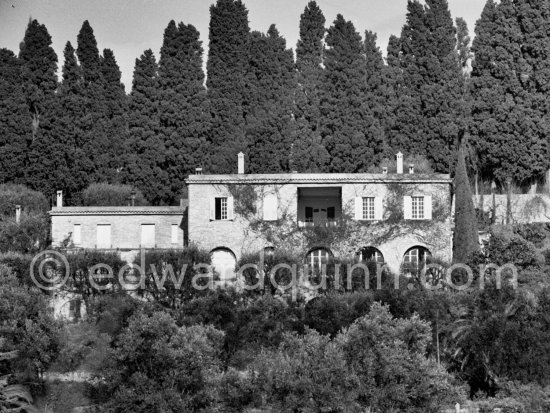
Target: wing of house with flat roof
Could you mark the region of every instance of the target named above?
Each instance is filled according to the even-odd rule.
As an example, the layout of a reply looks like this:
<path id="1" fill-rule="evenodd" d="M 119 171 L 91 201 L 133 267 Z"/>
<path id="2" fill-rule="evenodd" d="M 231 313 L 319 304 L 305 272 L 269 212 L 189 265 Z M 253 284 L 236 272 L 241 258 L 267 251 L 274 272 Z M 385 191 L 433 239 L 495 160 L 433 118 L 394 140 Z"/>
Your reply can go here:
<path id="1" fill-rule="evenodd" d="M 163 206 L 159 207 L 139 206 L 101 206 L 79 207 L 65 207 L 58 195 L 58 203 L 50 212 L 52 224 L 52 244 L 57 247 L 65 247 L 95 249 L 118 250 L 124 255 L 125 252 L 132 254 L 141 249 L 153 248 L 166 249 L 182 249 L 184 245 L 183 217 L 188 203 L 184 202 L 179 206 Z"/>

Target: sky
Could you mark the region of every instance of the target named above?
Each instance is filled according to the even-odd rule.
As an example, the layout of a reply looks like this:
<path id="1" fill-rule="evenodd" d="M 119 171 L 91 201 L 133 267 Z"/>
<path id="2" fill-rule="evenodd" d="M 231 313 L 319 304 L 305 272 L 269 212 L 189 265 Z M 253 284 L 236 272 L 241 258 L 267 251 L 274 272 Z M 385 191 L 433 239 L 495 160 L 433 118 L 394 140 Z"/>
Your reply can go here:
<path id="1" fill-rule="evenodd" d="M 205 51 L 204 59 L 206 60 L 208 41 L 209 8 L 216 0 L 0 0 L 0 48 L 7 48 L 18 53 L 29 18 L 37 19 L 40 23 L 45 24 L 52 38 L 52 44 L 58 56 L 60 68 L 63 63 L 63 49 L 68 40 L 76 47 L 76 38 L 84 20 L 89 20 L 95 34 L 100 52 L 105 48 L 112 49 L 122 72 L 122 79 L 128 93 L 130 91 L 135 60 L 147 49 L 152 49 L 158 59 L 164 30 L 170 20 L 192 24 L 199 30 Z M 352 20 L 357 30 L 362 34 L 368 29 L 378 34 L 378 46 L 385 52 L 390 34 L 399 35 L 405 21 L 407 0 L 316 0 L 327 20 L 326 27 L 330 26 L 339 12 L 348 20 Z M 279 31 L 287 40 L 287 47 L 294 48 L 299 36 L 299 19 L 309 0 L 242 0 L 249 11 L 250 29 L 266 32 L 271 24 L 275 23 Z M 448 0 L 453 18 L 462 17 L 466 20 L 472 37 L 476 21 L 480 15 L 486 0 Z"/>

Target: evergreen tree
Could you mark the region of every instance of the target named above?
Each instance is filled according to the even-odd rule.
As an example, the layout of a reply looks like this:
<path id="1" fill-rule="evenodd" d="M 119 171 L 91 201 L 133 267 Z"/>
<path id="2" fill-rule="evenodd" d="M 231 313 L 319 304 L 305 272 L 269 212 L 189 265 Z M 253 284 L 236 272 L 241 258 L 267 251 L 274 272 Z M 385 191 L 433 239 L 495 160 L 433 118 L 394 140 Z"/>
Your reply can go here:
<path id="1" fill-rule="evenodd" d="M 476 217 L 471 190 L 466 167 L 465 154 L 462 145 L 459 147 L 454 179 L 455 211 L 454 219 L 455 221 L 455 228 L 453 238 L 453 262 L 466 263 L 470 255 L 474 252 L 479 251 L 479 238 Z"/>
<path id="2" fill-rule="evenodd" d="M 345 21 L 342 15 L 338 15 L 333 25 L 329 28 L 326 41 L 328 47 L 325 53 L 325 73 L 322 90 L 321 107 L 321 122 L 323 141 L 331 157 L 329 171 L 334 172 L 359 172 L 366 171 L 371 164 L 378 162 L 382 149 L 383 131 L 380 125 L 368 103 L 372 96 L 369 92 L 367 84 L 367 74 L 364 51 L 364 47 L 361 37 L 350 21 Z"/>
<path id="3" fill-rule="evenodd" d="M 46 27 L 35 20 L 31 20 L 27 27 L 24 38 L 20 46 L 19 58 L 22 64 L 23 85 L 27 101 L 28 109 L 33 132 L 33 136 L 37 133 L 41 120 L 46 117 L 45 113 L 50 105 L 57 87 L 57 56 L 51 45 L 51 37 L 48 32 Z"/>
<path id="4" fill-rule="evenodd" d="M 549 167 L 548 150 L 548 137 L 549 129 L 547 89 L 550 64 L 549 53 L 548 10 L 536 2 L 503 0 L 499 5 L 489 0 L 476 27 L 476 36 L 473 43 L 475 58 L 472 65 L 471 84 L 473 121 L 472 126 L 473 143 L 477 152 L 483 176 L 507 185 L 513 180 L 518 183 L 528 183 L 543 175 Z"/>
<path id="5" fill-rule="evenodd" d="M 246 127 L 247 139 L 250 143 L 248 154 L 249 158 L 248 171 L 252 173 L 273 173 L 289 171 L 289 155 L 291 148 L 292 129 L 294 125 L 292 119 L 292 96 L 296 87 L 295 82 L 294 63 L 292 51 L 286 48 L 286 41 L 279 33 L 273 24 L 268 30 L 267 35 L 257 32 L 252 33 L 250 48 L 249 72 L 247 77 L 249 86 L 247 100 L 249 108 L 246 119 Z"/>
<path id="6" fill-rule="evenodd" d="M 211 148 L 210 172 L 223 173 L 235 172 L 237 164 L 237 153 L 246 152 L 249 145 L 245 132 L 245 116 L 249 108 L 244 98 L 246 94 L 246 81 L 250 35 L 248 20 L 248 11 L 240 0 L 219 0 L 210 8 L 209 47 L 207 66 L 207 85 L 208 95 L 212 117 L 212 127 L 209 134 L 209 141 Z"/>
<path id="7" fill-rule="evenodd" d="M 462 68 L 463 72 L 467 73 L 468 65 L 471 60 L 473 56 L 471 52 L 470 45 L 471 39 L 470 39 L 468 27 L 466 22 L 463 18 L 459 17 L 455 19 L 457 34 L 457 48 L 459 61 Z"/>
<path id="8" fill-rule="evenodd" d="M 24 181 L 28 143 L 32 140 L 31 130 L 28 120 L 28 109 L 23 88 L 21 64 L 13 52 L 7 49 L 0 49 L 0 160 L 0 183 L 20 183 Z"/>
<path id="9" fill-rule="evenodd" d="M 181 23 L 176 27 L 175 21 L 171 21 L 165 31 L 159 64 L 159 73 L 158 80 L 160 99 L 160 129 L 166 154 L 165 163 L 162 168 L 167 172 L 170 187 L 167 202 L 174 201 L 179 197 L 184 186 L 184 180 L 196 167 L 205 164 L 208 152 L 206 145 L 206 137 L 208 130 L 209 122 L 206 104 L 206 92 L 204 86 L 204 73 L 202 69 L 202 57 L 203 51 L 198 32 L 194 26 Z"/>
<path id="10" fill-rule="evenodd" d="M 91 178 L 92 182 L 113 182 L 118 180 L 118 173 L 121 163 L 123 135 L 126 127 L 124 117 L 113 112 L 125 106 L 123 91 L 120 81 L 120 72 L 111 51 L 107 51 L 105 56 L 100 56 L 93 30 L 88 21 L 85 21 L 77 37 L 78 46 L 76 51 L 80 65 L 82 80 L 78 89 L 82 96 L 85 107 L 84 116 L 78 119 L 83 148 L 90 158 L 94 166 Z"/>
<path id="11" fill-rule="evenodd" d="M 84 133 L 83 122 L 87 117 L 88 100 L 84 93 L 84 82 L 72 43 L 67 42 L 64 51 L 64 63 L 62 69 L 62 79 L 59 89 L 54 128 L 57 145 L 60 154 L 59 158 L 65 160 L 68 173 L 61 170 L 55 177 L 56 189 L 62 189 L 66 195 L 67 203 L 72 204 L 78 203 L 79 192 L 83 190 L 93 179 L 95 166 L 89 151 L 91 147 L 88 134 Z"/>
<path id="12" fill-rule="evenodd" d="M 325 17 L 315 1 L 310 1 L 301 16 L 300 23 L 300 36 L 296 49 L 296 58 L 297 86 L 295 96 L 294 116 L 296 121 L 292 137 L 292 146 L 290 156 L 290 169 L 302 172 L 324 172 L 328 166 L 330 157 L 322 142 L 320 126 L 320 90 L 323 79 L 323 57 L 324 51 L 323 40 L 325 36 Z"/>
<path id="13" fill-rule="evenodd" d="M 458 133 L 462 126 L 462 105 L 463 79 L 456 49 L 456 33 L 446 0 L 426 0 L 426 7 L 416 0 L 408 2 L 407 22 L 403 28 L 400 41 L 399 65 L 403 72 L 403 81 L 401 89 L 408 97 L 401 100 L 408 105 L 408 109 L 402 104 L 398 105 L 396 122 L 393 128 L 391 139 L 392 148 L 408 153 L 426 153 L 433 164 L 436 171 L 448 172 Z"/>
<path id="14" fill-rule="evenodd" d="M 147 200 L 152 204 L 156 205 L 161 204 L 170 197 L 169 192 L 169 181 L 167 171 L 163 169 L 166 162 L 166 151 L 163 140 L 159 134 L 160 128 L 158 77 L 158 66 L 153 52 L 148 48 L 135 62 L 132 90 L 129 100 L 128 120 L 129 124 L 129 136 L 125 167 L 123 171 L 123 181 L 132 186 L 136 187 L 144 193 Z"/>
<path id="15" fill-rule="evenodd" d="M 108 172 L 102 179 L 111 182 L 118 182 L 120 178 L 118 174 L 123 163 L 124 146 L 127 142 L 128 136 L 127 114 L 128 108 L 128 102 L 124 87 L 121 81 L 121 73 L 113 53 L 110 49 L 104 49 L 103 54 L 100 58 L 101 82 L 102 90 L 99 96 L 103 99 L 101 110 L 100 126 L 102 129 L 101 134 L 110 142 L 109 146 L 105 148 L 98 160 L 101 164 L 105 166 Z"/>

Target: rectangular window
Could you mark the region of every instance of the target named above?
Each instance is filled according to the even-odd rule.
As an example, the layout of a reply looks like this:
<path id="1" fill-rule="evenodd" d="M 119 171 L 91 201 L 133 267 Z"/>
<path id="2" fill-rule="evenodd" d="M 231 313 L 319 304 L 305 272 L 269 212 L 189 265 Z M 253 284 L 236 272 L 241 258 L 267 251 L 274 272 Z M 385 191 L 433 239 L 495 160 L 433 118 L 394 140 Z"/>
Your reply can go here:
<path id="1" fill-rule="evenodd" d="M 363 197 L 362 219 L 367 220 L 374 220 L 375 218 L 375 198 L 373 197 Z"/>
<path id="2" fill-rule="evenodd" d="M 215 219 L 218 220 L 227 220 L 228 218 L 228 201 L 226 197 L 217 197 L 219 198 L 215 198 Z"/>
<path id="3" fill-rule="evenodd" d="M 73 228 L 73 232 L 72 236 L 73 242 L 75 245 L 79 245 L 83 242 L 82 241 L 81 224 L 75 224 Z"/>
<path id="4" fill-rule="evenodd" d="M 172 224 L 171 227 L 171 242 L 172 244 L 176 244 L 178 243 L 178 239 L 179 227 L 177 224 Z"/>
<path id="5" fill-rule="evenodd" d="M 328 207 L 327 210 L 327 219 L 332 220 L 336 219 L 335 218 L 335 207 Z"/>
<path id="6" fill-rule="evenodd" d="M 424 197 L 420 196 L 413 196 L 412 199 L 412 219 L 424 219 Z"/>
<path id="7" fill-rule="evenodd" d="M 96 244 L 97 248 L 111 248 L 112 245 L 111 240 L 111 225 L 109 224 L 98 224 L 97 227 L 97 240 Z"/>

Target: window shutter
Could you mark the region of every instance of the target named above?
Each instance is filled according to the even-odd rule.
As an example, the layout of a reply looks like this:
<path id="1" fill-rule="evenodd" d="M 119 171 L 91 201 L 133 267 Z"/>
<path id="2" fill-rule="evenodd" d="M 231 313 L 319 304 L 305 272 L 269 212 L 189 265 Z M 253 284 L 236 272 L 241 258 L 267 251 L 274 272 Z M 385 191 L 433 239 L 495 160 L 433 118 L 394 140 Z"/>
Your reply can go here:
<path id="1" fill-rule="evenodd" d="M 215 220 L 215 198 L 213 197 L 211 198 L 210 199 L 210 219 L 211 221 Z"/>
<path id="2" fill-rule="evenodd" d="M 276 194 L 269 194 L 264 197 L 263 206 L 263 219 L 267 221 L 272 221 L 278 219 L 278 200 Z"/>
<path id="3" fill-rule="evenodd" d="M 424 219 L 431 220 L 432 218 L 432 197 L 431 195 L 427 195 L 425 196 L 424 197 Z"/>
<path id="4" fill-rule="evenodd" d="M 356 197 L 355 200 L 355 219 L 358 220 L 362 220 L 363 218 L 363 198 L 361 197 Z"/>
<path id="5" fill-rule="evenodd" d="M 412 197 L 410 196 L 404 196 L 404 218 L 405 220 L 412 219 Z"/>
<path id="6" fill-rule="evenodd" d="M 375 197 L 374 202 L 374 206 L 375 220 L 382 220 L 383 218 L 384 211 L 383 210 L 383 198 L 381 197 Z"/>
<path id="7" fill-rule="evenodd" d="M 234 198 L 232 197 L 227 197 L 227 219 L 229 220 L 233 220 L 235 219 L 234 212 Z"/>

